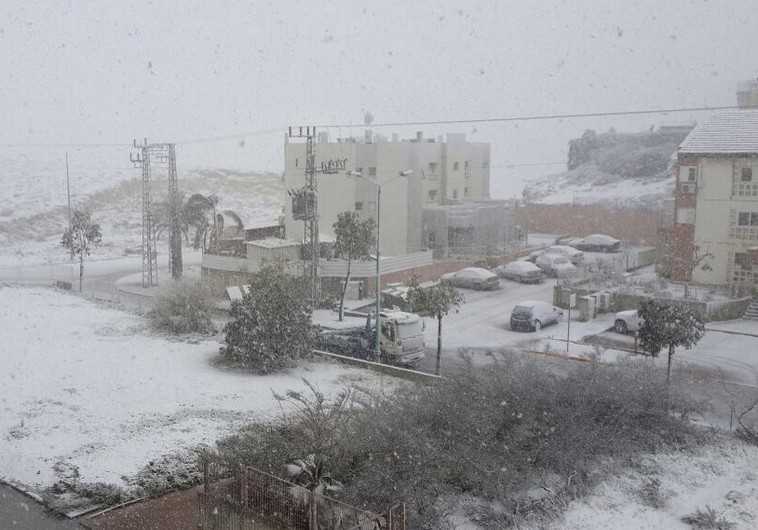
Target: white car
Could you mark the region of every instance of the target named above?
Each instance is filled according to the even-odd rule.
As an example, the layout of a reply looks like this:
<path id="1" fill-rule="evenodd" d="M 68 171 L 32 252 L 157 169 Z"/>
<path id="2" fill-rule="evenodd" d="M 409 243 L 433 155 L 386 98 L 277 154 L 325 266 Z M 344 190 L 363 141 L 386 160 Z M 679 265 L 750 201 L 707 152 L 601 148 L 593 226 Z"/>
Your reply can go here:
<path id="1" fill-rule="evenodd" d="M 543 326 L 551 324 L 557 324 L 563 315 L 562 310 L 546 302 L 538 301 L 523 301 L 514 307 L 511 313 L 510 320 L 510 324 L 511 330 L 539 331 Z"/>
<path id="2" fill-rule="evenodd" d="M 614 331 L 621 334 L 625 334 L 638 332 L 642 323 L 642 319 L 640 318 L 637 310 L 628 310 L 615 313 Z"/>
<path id="3" fill-rule="evenodd" d="M 523 283 L 538 283 L 542 281 L 544 274 L 541 268 L 530 262 L 522 260 L 518 260 L 496 267 L 493 271 L 500 277 L 517 281 Z"/>
<path id="4" fill-rule="evenodd" d="M 581 251 L 592 252 L 617 252 L 621 250 L 621 241 L 605 234 L 592 234 L 585 237 L 572 240 L 569 245 Z"/>
<path id="5" fill-rule="evenodd" d="M 459 271 L 442 275 L 440 281 L 448 283 L 456 287 L 480 290 L 494 290 L 500 287 L 498 276 L 494 273 L 486 269 L 477 267 L 468 267 Z"/>
<path id="6" fill-rule="evenodd" d="M 536 261 L 536 265 L 543 270 L 546 275 L 561 278 L 573 276 L 577 273 L 577 267 L 571 263 L 565 255 L 550 253 L 544 253 L 539 256 Z"/>

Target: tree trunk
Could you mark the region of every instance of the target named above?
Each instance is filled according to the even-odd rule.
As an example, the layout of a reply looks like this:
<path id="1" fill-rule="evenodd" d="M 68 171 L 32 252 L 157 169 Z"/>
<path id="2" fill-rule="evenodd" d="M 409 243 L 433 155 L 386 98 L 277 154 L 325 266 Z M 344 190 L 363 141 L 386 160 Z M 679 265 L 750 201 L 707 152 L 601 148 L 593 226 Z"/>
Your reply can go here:
<path id="1" fill-rule="evenodd" d="M 83 253 L 80 257 L 79 278 L 79 291 L 82 292 L 82 286 L 84 270 L 84 260 Z"/>
<path id="2" fill-rule="evenodd" d="M 436 367 L 435 371 L 436 375 L 440 375 L 441 352 L 442 342 L 442 316 L 438 314 L 437 320 L 438 318 L 438 325 L 437 344 Z"/>
<path id="3" fill-rule="evenodd" d="M 344 315 L 344 301 L 346 294 L 346 292 L 350 278 L 351 272 L 351 260 L 349 257 L 347 264 L 347 271 L 341 294 L 339 309 L 339 321 L 343 321 Z"/>
<path id="4" fill-rule="evenodd" d="M 666 380 L 667 388 L 670 384 L 671 372 L 672 362 L 672 358 L 674 354 L 674 346 L 670 344 L 668 353 L 667 374 Z"/>

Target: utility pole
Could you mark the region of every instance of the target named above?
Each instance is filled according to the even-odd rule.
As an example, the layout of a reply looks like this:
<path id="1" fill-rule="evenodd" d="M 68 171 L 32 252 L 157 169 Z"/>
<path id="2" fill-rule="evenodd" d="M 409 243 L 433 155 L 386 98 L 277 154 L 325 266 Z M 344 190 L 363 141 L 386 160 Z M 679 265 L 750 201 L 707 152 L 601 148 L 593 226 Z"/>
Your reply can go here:
<path id="1" fill-rule="evenodd" d="M 157 244 L 157 232 L 153 217 L 151 192 L 152 172 L 154 164 L 168 164 L 168 194 L 170 223 L 169 230 L 169 266 L 173 279 L 181 279 L 183 262 L 182 263 L 181 231 L 179 213 L 179 202 L 178 181 L 176 167 L 175 144 L 167 143 L 148 144 L 146 137 L 140 146 L 134 139 L 130 160 L 134 165 L 142 168 L 142 286 L 146 288 L 158 285 Z"/>
<path id="2" fill-rule="evenodd" d="M 69 165 L 69 161 L 68 152 L 65 153 L 66 176 L 67 194 L 68 216 L 68 227 L 70 232 L 72 226 L 72 220 L 71 199 L 70 188 Z M 71 254 L 71 260 L 73 261 L 75 256 L 72 247 Z"/>
<path id="3" fill-rule="evenodd" d="M 305 138 L 306 152 L 305 187 L 292 193 L 293 199 L 293 211 L 294 219 L 304 220 L 305 228 L 303 247 L 309 258 L 305 263 L 304 272 L 305 277 L 309 280 L 311 292 L 311 300 L 315 307 L 319 300 L 319 287 L 318 262 L 320 255 L 318 216 L 318 187 L 315 157 L 314 139 L 316 134 L 316 126 L 307 126 L 305 128 L 301 126 L 293 133 L 293 127 L 288 127 L 288 138 Z"/>

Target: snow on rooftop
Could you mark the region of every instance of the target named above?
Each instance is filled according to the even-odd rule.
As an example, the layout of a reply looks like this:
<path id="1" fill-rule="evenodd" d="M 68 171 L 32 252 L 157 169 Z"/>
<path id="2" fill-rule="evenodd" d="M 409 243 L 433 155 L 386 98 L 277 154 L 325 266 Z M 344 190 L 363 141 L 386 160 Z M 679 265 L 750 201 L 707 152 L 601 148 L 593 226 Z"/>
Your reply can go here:
<path id="1" fill-rule="evenodd" d="M 251 245 L 264 248 L 280 248 L 296 246 L 300 246 L 300 243 L 291 240 L 276 238 L 265 238 L 265 239 L 250 241 L 246 244 Z"/>
<path id="2" fill-rule="evenodd" d="M 741 109 L 718 113 L 695 128 L 682 143 L 679 148 L 679 154 L 723 154 L 758 153 L 758 109 Z"/>

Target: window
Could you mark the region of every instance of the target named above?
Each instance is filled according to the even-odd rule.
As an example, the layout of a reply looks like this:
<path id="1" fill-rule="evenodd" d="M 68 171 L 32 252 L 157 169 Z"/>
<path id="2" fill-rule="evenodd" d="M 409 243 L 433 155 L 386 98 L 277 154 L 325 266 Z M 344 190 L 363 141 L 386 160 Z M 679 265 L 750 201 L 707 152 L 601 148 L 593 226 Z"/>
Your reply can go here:
<path id="1" fill-rule="evenodd" d="M 436 200 L 437 194 L 437 190 L 429 190 L 428 195 L 429 200 L 432 201 Z"/>
<path id="2" fill-rule="evenodd" d="M 489 161 L 486 160 L 482 162 L 482 168 L 489 168 Z"/>
<path id="3" fill-rule="evenodd" d="M 737 221 L 738 226 L 758 226 L 758 212 L 739 212 L 738 215 L 738 223 Z"/>
<path id="4" fill-rule="evenodd" d="M 437 171 L 437 163 L 435 162 L 431 162 L 427 165 L 429 166 L 429 171 L 432 173 L 436 173 Z"/>
<path id="5" fill-rule="evenodd" d="M 355 208 L 353 208 L 357 211 L 361 211 L 363 208 L 363 202 L 359 201 L 358 201 L 356 202 L 355 203 Z"/>
<path id="6" fill-rule="evenodd" d="M 689 167 L 691 168 L 688 168 L 688 180 L 692 182 L 696 181 L 697 173 L 697 168 L 693 167 Z"/>
<path id="7" fill-rule="evenodd" d="M 459 190 L 455 189 L 453 191 L 453 199 L 457 199 L 458 197 L 458 191 Z"/>
<path id="8" fill-rule="evenodd" d="M 752 167 L 743 167 L 741 170 L 741 181 L 744 182 L 751 182 L 752 180 Z"/>
<path id="9" fill-rule="evenodd" d="M 369 176 L 376 176 L 377 170 L 376 172 L 376 167 L 369 167 L 368 170 Z"/>
<path id="10" fill-rule="evenodd" d="M 459 169 L 459 161 L 458 163 L 457 161 L 453 163 L 453 169 L 454 171 L 458 171 Z"/>
<path id="11" fill-rule="evenodd" d="M 464 190 L 464 197 L 468 197 L 469 195 L 469 187 L 465 187 Z"/>
<path id="12" fill-rule="evenodd" d="M 295 161 L 295 167 L 298 168 L 299 166 L 299 158 L 296 158 Z"/>
<path id="13" fill-rule="evenodd" d="M 752 264 L 751 255 L 748 253 L 735 253 L 734 259 L 735 265 L 736 265 L 743 269 L 749 270 L 752 268 Z"/>
<path id="14" fill-rule="evenodd" d="M 464 161 L 464 168 L 467 169 L 469 168 L 469 164 L 470 164 L 468 160 Z"/>

